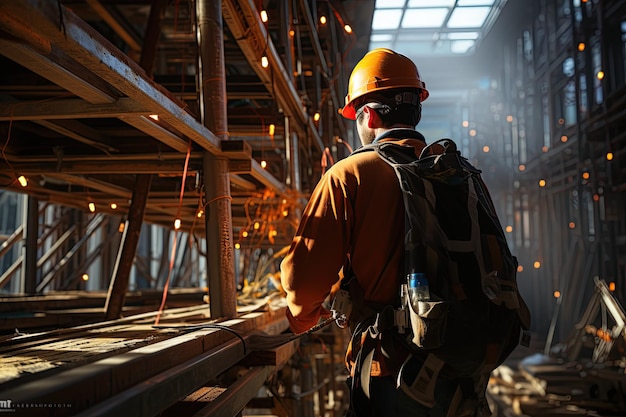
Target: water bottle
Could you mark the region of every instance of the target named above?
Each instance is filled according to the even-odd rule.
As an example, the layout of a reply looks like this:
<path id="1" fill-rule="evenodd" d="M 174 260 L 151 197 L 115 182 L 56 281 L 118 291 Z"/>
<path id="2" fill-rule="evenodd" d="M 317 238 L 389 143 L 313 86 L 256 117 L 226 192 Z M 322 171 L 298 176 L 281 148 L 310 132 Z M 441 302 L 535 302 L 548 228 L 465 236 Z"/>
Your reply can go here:
<path id="1" fill-rule="evenodd" d="M 414 311 L 419 311 L 419 305 L 418 301 L 430 301 L 430 296 L 428 282 L 426 277 L 424 273 L 416 272 L 408 274 L 407 278 L 408 282 L 408 293 L 410 301 L 413 307 Z"/>

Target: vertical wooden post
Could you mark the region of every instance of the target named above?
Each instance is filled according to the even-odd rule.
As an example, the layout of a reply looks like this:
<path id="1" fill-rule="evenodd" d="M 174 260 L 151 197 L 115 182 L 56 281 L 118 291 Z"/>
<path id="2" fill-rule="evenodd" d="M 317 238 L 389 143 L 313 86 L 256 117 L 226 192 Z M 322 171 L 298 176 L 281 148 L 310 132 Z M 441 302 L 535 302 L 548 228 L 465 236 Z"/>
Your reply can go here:
<path id="1" fill-rule="evenodd" d="M 25 200 L 26 202 L 26 207 L 24 207 L 25 227 L 23 231 L 24 243 L 23 251 L 22 284 L 22 291 L 27 294 L 35 294 L 36 290 L 37 262 L 37 247 L 39 220 L 38 217 L 39 212 L 38 207 L 38 198 L 29 195 Z"/>
<path id="2" fill-rule="evenodd" d="M 105 305 L 105 320 L 111 320 L 120 318 L 124 302 L 133 263 L 139 238 L 149 191 L 152 179 L 152 174 L 142 174 L 136 176 L 136 181 L 128 216 L 114 268 L 114 270 Z"/>
<path id="3" fill-rule="evenodd" d="M 105 306 L 105 320 L 112 320 L 120 317 L 124 303 L 125 296 L 128 286 L 130 274 L 137 248 L 152 178 L 152 174 L 140 174 L 136 176 L 136 181 L 125 229 L 122 238 Z M 161 27 L 162 16 L 168 4 L 167 0 L 153 0 L 140 61 L 142 67 L 148 75 L 152 75 Z"/>

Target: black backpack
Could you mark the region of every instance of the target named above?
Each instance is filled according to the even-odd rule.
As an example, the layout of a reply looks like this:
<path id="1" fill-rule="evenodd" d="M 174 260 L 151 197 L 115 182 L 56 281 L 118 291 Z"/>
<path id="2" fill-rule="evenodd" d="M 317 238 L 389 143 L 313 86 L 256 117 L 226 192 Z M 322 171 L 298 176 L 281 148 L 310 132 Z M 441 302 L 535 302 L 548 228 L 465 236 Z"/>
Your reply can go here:
<path id="1" fill-rule="evenodd" d="M 397 175 L 403 196 L 405 208 L 405 273 L 422 272 L 427 278 L 431 297 L 414 308 L 407 296 L 400 305 L 374 309 L 353 303 L 352 320 L 357 317 L 352 342 L 356 368 L 352 381 L 353 398 L 369 398 L 369 378 L 374 348 L 378 348 L 393 362 L 393 352 L 399 345 L 410 353 L 402 364 L 398 364 L 397 384 L 399 388 L 426 407 L 434 407 L 438 378 L 461 381 L 457 397 L 468 399 L 457 404 L 451 415 L 473 414 L 477 408 L 486 405 L 484 396 L 490 373 L 506 359 L 518 344 L 528 345 L 530 315 L 516 284 L 517 260 L 511 253 L 490 196 L 478 170 L 462 156 L 451 139 L 443 139 L 425 147 L 417 159 L 413 147 L 390 142 L 374 143 L 358 149 L 355 153 L 374 151 L 393 168 Z M 353 299 L 358 299 L 358 286 L 348 270 L 341 289 Z"/>

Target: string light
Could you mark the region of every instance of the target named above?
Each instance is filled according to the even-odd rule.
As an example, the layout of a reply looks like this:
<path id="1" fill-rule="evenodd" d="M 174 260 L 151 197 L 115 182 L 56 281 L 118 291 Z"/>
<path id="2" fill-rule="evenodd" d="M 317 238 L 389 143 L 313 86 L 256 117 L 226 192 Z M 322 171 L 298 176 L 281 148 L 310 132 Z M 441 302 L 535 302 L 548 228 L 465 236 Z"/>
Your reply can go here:
<path id="1" fill-rule="evenodd" d="M 575 229 L 576 225 L 575 222 L 571 221 L 570 223 L 569 221 L 568 227 L 571 229 Z"/>
<path id="2" fill-rule="evenodd" d="M 511 122 L 513 121 L 513 117 L 512 115 L 508 115 L 506 118 L 507 122 Z"/>
<path id="3" fill-rule="evenodd" d="M 349 34 L 351 34 L 353 31 L 350 25 L 346 24 L 345 23 L 344 28 L 345 32 Z"/>
<path id="4" fill-rule="evenodd" d="M 600 80 L 604 79 L 605 75 L 604 71 L 599 71 L 596 76 L 598 80 Z"/>
<path id="5" fill-rule="evenodd" d="M 590 173 L 586 171 L 582 173 L 582 178 L 586 180 L 588 180 L 590 177 Z"/>
<path id="6" fill-rule="evenodd" d="M 526 168 L 524 164 L 520 164 L 518 167 L 518 168 L 520 172 L 525 171 Z"/>
<path id="7" fill-rule="evenodd" d="M 202 217 L 204 213 L 203 209 L 199 209 L 196 214 L 197 218 L 201 218 Z"/>
<path id="8" fill-rule="evenodd" d="M 28 185 L 28 181 L 26 177 L 22 175 L 20 175 L 17 179 L 17 180 L 22 187 L 26 187 Z"/>
<path id="9" fill-rule="evenodd" d="M 262 168 L 266 169 L 265 168 L 267 167 L 267 162 L 266 160 L 262 160 L 260 164 Z"/>
<path id="10" fill-rule="evenodd" d="M 482 147 L 482 149 L 484 153 L 488 153 L 490 151 L 490 147 L 486 145 Z"/>
<path id="11" fill-rule="evenodd" d="M 81 277 L 84 282 L 85 280 L 85 282 L 89 280 L 89 275 L 87 273 L 83 273 Z"/>
<path id="12" fill-rule="evenodd" d="M 606 159 L 609 161 L 613 160 L 614 156 L 615 155 L 611 152 L 608 152 L 606 155 Z"/>
<path id="13" fill-rule="evenodd" d="M 112 210 L 116 210 L 118 207 L 119 206 L 115 203 L 111 203 L 110 206 L 110 207 Z"/>
<path id="14" fill-rule="evenodd" d="M 242 237 L 244 238 L 248 237 L 249 233 L 245 230 L 242 232 Z"/>
<path id="15" fill-rule="evenodd" d="M 263 68 L 267 68 L 269 66 L 269 62 L 267 56 L 262 56 L 261 60 L 261 64 Z"/>
<path id="16" fill-rule="evenodd" d="M 235 243 L 235 249 L 240 249 L 241 247 L 240 243 Z"/>
<path id="17" fill-rule="evenodd" d="M 580 42 L 578 45 L 578 50 L 581 52 L 585 50 L 586 46 L 584 42 Z"/>
<path id="18" fill-rule="evenodd" d="M 561 136 L 560 141 L 564 143 L 568 141 L 568 137 L 566 135 L 562 135 L 564 136 Z"/>
<path id="19" fill-rule="evenodd" d="M 545 187 L 546 185 L 546 181 L 544 179 L 540 179 L 538 183 L 540 187 Z"/>
<path id="20" fill-rule="evenodd" d="M 96 210 L 96 206 L 94 202 L 89 202 L 88 204 L 88 208 L 90 212 L 94 213 Z"/>
<path id="21" fill-rule="evenodd" d="M 555 290 L 553 294 L 554 298 L 560 298 L 561 294 L 560 291 L 556 290 Z"/>
<path id="22" fill-rule="evenodd" d="M 539 269 L 541 267 L 541 263 L 540 261 L 536 261 L 533 263 L 533 267 L 536 269 Z"/>
<path id="23" fill-rule="evenodd" d="M 121 221 L 118 227 L 118 231 L 119 233 L 123 233 L 125 229 L 125 222 L 123 221 Z"/>
<path id="24" fill-rule="evenodd" d="M 614 283 L 613 281 L 609 283 L 609 290 L 610 292 L 614 292 L 616 290 L 616 286 L 615 281 Z"/>
<path id="25" fill-rule="evenodd" d="M 525 269 L 524 268 L 522 265 L 518 265 L 517 270 L 517 272 L 521 272 Z"/>
<path id="26" fill-rule="evenodd" d="M 269 136 L 272 137 L 274 136 L 275 132 L 275 124 L 270 124 L 269 127 Z"/>
<path id="27" fill-rule="evenodd" d="M 321 18 L 319 19 L 321 24 L 324 25 L 326 24 L 327 20 L 326 16 L 323 15 L 319 17 Z"/>
<path id="28" fill-rule="evenodd" d="M 547 152 L 549 151 L 549 147 L 547 146 L 543 146 L 542 148 L 542 152 L 546 153 Z"/>
<path id="29" fill-rule="evenodd" d="M 258 230 L 260 228 L 260 224 L 259 222 L 255 222 L 253 227 L 254 227 L 255 230 Z"/>
<path id="30" fill-rule="evenodd" d="M 511 233 L 513 229 L 513 227 L 509 225 L 507 225 L 505 230 L 507 233 Z"/>
<path id="31" fill-rule="evenodd" d="M 261 10 L 260 15 L 262 22 L 267 23 L 268 19 L 268 15 L 266 10 Z"/>
<path id="32" fill-rule="evenodd" d="M 469 135 L 473 137 L 476 136 L 477 133 L 475 129 L 471 129 L 469 132 Z"/>
<path id="33" fill-rule="evenodd" d="M 174 222 L 174 229 L 176 230 L 180 230 L 182 221 L 181 220 L 180 218 L 176 218 Z"/>
<path id="34" fill-rule="evenodd" d="M 160 120 L 159 119 L 159 118 L 158 114 L 151 114 L 153 115 L 149 115 L 149 117 L 156 121 Z"/>
<path id="35" fill-rule="evenodd" d="M 466 128 L 469 126 L 469 121 L 465 120 L 462 122 L 462 126 Z"/>
<path id="36" fill-rule="evenodd" d="M 314 121 L 316 122 L 320 120 L 320 116 L 321 117 L 319 112 L 316 112 L 313 117 Z"/>

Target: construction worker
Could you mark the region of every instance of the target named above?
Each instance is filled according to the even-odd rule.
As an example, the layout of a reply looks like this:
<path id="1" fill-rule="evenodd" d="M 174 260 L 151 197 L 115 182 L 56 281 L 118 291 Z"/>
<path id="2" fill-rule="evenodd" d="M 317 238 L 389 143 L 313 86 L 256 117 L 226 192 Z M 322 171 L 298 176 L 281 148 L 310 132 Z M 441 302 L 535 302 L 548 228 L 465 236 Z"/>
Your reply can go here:
<path id="1" fill-rule="evenodd" d="M 363 304 L 370 307 L 399 304 L 399 289 L 404 278 L 404 211 L 402 194 L 394 170 L 374 152 L 360 152 L 339 161 L 326 172 L 312 193 L 289 251 L 281 265 L 281 282 L 287 293 L 288 317 L 291 328 L 295 333 L 303 332 L 317 324 L 320 318 L 329 317 L 330 313 L 323 304 L 342 275 L 350 274 L 355 277 L 362 292 Z M 415 64 L 405 56 L 388 49 L 375 49 L 366 54 L 353 70 L 350 79 L 345 104 L 340 113 L 346 118 L 355 121 L 362 146 L 374 142 L 392 141 L 414 147 L 417 156 L 426 144 L 423 135 L 414 129 L 421 119 L 421 103 L 428 98 L 429 94 Z M 382 352 L 379 348 L 374 355 L 371 370 L 370 398 L 362 397 L 352 398 L 353 416 L 446 416 L 457 384 L 437 391 L 436 405 L 429 407 L 419 404 L 396 386 L 397 365 L 402 363 L 407 352 Z M 353 368 L 350 347 L 346 356 L 347 367 Z"/>

